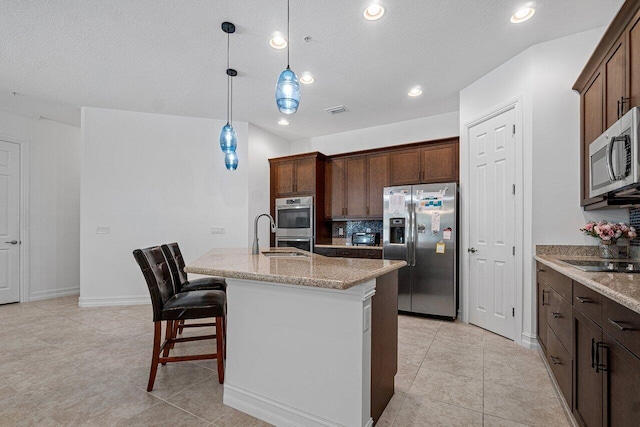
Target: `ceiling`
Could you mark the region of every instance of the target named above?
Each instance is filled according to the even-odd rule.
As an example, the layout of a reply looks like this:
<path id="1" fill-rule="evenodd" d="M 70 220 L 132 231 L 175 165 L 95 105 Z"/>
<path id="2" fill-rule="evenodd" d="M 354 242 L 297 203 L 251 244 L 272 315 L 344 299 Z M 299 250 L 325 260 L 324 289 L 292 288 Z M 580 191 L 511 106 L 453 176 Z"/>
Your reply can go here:
<path id="1" fill-rule="evenodd" d="M 291 140 L 318 136 L 444 113 L 458 110 L 458 91 L 533 44 L 608 25 L 624 0 L 540 0 L 528 3 L 510 0 L 380 0 L 387 12 L 381 20 L 370 22 L 361 17 L 368 0 L 291 0 L 291 67 L 298 75 L 310 71 L 317 78 L 313 85 L 303 86 L 299 112 L 287 117 L 291 125 L 284 127 L 276 124 L 282 116 L 275 105 L 274 92 L 277 76 L 286 66 L 286 50 L 273 50 L 267 43 L 274 31 L 286 32 L 286 0 L 1 0 L 0 5 L 0 106 L 79 126 L 81 106 L 221 119 L 226 118 L 226 35 L 219 27 L 225 19 L 236 24 L 236 33 L 230 36 L 231 54 L 230 65 L 240 73 L 234 78 L 233 120 L 246 121 Z M 531 20 L 514 26 L 508 19 L 523 4 L 534 4 L 537 12 Z M 347 112 L 330 116 L 324 109 L 345 104 Z M 424 93 L 416 98 L 407 97 L 407 91 L 418 84 Z"/>

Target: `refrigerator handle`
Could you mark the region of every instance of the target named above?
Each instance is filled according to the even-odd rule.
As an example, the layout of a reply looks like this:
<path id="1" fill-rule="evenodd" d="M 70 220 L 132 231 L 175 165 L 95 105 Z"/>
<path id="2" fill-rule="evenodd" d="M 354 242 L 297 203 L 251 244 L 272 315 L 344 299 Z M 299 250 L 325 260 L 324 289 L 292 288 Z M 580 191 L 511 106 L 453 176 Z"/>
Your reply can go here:
<path id="1" fill-rule="evenodd" d="M 413 203 L 408 203 L 408 215 L 407 250 L 407 262 L 408 266 L 416 266 L 415 253 L 415 232 L 414 234 L 415 226 L 415 213 L 413 207 Z"/>
<path id="2" fill-rule="evenodd" d="M 408 213 L 408 217 L 405 235 L 406 253 L 406 258 L 407 266 L 411 266 L 412 260 L 412 250 L 411 246 L 412 242 L 412 232 L 411 230 L 412 224 L 411 203 L 408 203 L 407 206 Z"/>
<path id="3" fill-rule="evenodd" d="M 417 217 L 415 211 L 415 203 L 412 203 L 412 214 L 413 218 L 412 223 L 412 253 L 413 251 L 412 260 L 413 258 L 412 266 L 416 266 L 416 249 L 418 237 L 417 222 Z"/>

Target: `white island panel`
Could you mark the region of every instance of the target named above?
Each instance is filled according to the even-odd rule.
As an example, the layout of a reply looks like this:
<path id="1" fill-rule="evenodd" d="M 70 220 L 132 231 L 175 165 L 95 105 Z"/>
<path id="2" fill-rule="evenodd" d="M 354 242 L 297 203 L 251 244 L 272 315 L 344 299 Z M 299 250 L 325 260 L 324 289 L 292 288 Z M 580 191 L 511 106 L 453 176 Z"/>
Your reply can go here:
<path id="1" fill-rule="evenodd" d="M 227 340 L 227 360 L 223 403 L 278 426 L 367 426 L 373 424 L 370 413 L 371 361 L 371 298 L 375 291 L 375 279 L 341 290 L 227 278 L 228 323 Z"/>

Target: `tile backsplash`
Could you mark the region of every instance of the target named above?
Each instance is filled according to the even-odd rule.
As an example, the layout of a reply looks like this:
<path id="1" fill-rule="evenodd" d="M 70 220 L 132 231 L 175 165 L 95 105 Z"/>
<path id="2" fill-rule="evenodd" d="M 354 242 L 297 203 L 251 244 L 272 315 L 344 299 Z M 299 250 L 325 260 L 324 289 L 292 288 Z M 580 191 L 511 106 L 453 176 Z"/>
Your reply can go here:
<path id="1" fill-rule="evenodd" d="M 632 226 L 638 231 L 640 230 L 640 208 L 635 208 L 631 207 L 633 208 L 629 208 L 629 212 L 630 224 Z M 636 237 L 636 239 L 631 240 L 630 245 L 632 246 L 636 246 L 640 247 L 640 239 Z"/>
<path id="2" fill-rule="evenodd" d="M 348 242 L 351 241 L 351 234 L 359 232 L 365 232 L 369 231 L 373 233 L 380 233 L 382 238 L 383 221 L 378 220 L 374 220 L 370 221 L 336 221 L 332 222 L 332 238 L 346 238 Z M 341 227 L 345 233 L 342 236 L 338 234 Z"/>

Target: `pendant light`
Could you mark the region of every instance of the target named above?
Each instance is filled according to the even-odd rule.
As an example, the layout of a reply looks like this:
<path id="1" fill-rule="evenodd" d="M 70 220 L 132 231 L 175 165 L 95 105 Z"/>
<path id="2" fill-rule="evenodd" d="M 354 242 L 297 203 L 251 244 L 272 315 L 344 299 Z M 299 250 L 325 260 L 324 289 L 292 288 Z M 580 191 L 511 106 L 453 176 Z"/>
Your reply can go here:
<path id="1" fill-rule="evenodd" d="M 238 163 L 238 158 L 236 153 L 237 141 L 237 136 L 235 130 L 232 125 L 232 78 L 237 75 L 237 70 L 229 68 L 229 34 L 234 33 L 235 31 L 235 25 L 229 22 L 222 22 L 222 29 L 227 35 L 227 67 L 226 71 L 227 77 L 227 123 L 222 129 L 220 135 L 220 145 L 221 149 L 225 154 L 225 165 L 228 170 L 236 170 Z"/>
<path id="2" fill-rule="evenodd" d="M 285 114 L 293 114 L 297 111 L 300 99 L 300 86 L 299 81 L 295 73 L 290 69 L 289 62 L 289 54 L 290 44 L 289 29 L 290 23 L 289 0 L 287 0 L 287 67 L 279 76 L 276 86 L 276 100 L 279 111 Z"/>

